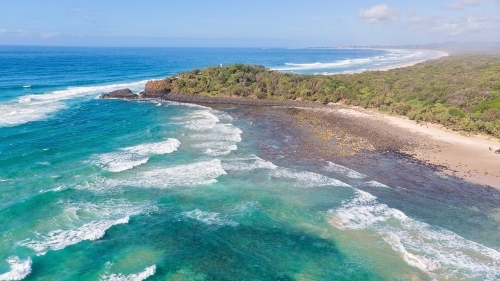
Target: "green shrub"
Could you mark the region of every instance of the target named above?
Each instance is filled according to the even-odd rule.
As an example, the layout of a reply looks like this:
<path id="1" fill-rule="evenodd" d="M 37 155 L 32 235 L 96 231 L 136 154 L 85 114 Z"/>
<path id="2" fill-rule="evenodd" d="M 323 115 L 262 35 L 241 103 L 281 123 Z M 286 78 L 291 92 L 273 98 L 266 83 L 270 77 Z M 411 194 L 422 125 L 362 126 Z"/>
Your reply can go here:
<path id="1" fill-rule="evenodd" d="M 453 108 L 449 108 L 448 112 L 451 116 L 456 117 L 462 118 L 465 117 L 465 113 L 460 110 L 460 109 L 455 108 L 451 107 Z"/>

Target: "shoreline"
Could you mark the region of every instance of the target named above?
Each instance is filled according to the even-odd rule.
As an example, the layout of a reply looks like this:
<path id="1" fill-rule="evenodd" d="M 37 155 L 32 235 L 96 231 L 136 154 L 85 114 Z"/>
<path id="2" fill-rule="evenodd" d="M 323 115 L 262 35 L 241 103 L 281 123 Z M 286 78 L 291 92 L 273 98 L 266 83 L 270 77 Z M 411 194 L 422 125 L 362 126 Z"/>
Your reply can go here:
<path id="1" fill-rule="evenodd" d="M 466 136 L 458 132 L 449 130 L 438 124 L 430 123 L 423 123 L 419 124 L 414 121 L 402 116 L 394 116 L 375 111 L 362 108 L 344 105 L 345 109 L 331 108 L 323 109 L 327 111 L 333 111 L 353 118 L 364 119 L 363 123 L 368 119 L 372 121 L 379 122 L 381 127 L 388 126 L 401 129 L 406 133 L 408 138 L 414 139 L 416 143 L 414 147 L 406 145 L 399 151 L 413 158 L 438 168 L 439 172 L 442 176 L 455 176 L 469 182 L 492 187 L 500 190 L 500 154 L 495 154 L 494 150 L 500 149 L 500 140 L 495 138 L 481 135 Z M 389 136 L 386 141 L 391 141 L 390 138 L 394 136 Z"/>
<path id="2" fill-rule="evenodd" d="M 491 137 L 481 136 L 465 136 L 457 132 L 448 130 L 437 124 L 418 124 L 414 121 L 397 116 L 393 116 L 372 110 L 335 103 L 326 105 L 317 103 L 286 101 L 259 100 L 240 98 L 222 98 L 177 94 L 167 94 L 166 99 L 156 100 L 160 102 L 168 101 L 192 103 L 204 105 L 226 105 L 286 108 L 292 110 L 302 110 L 306 113 L 296 119 L 308 124 L 309 129 L 299 128 L 318 140 L 331 139 L 339 139 L 340 149 L 331 147 L 317 146 L 324 149 L 324 153 L 340 157 L 363 151 L 385 150 L 399 153 L 436 167 L 438 172 L 444 177 L 449 176 L 455 176 L 471 183 L 490 186 L 500 190 L 500 160 L 500 155 L 494 153 L 495 149 L 500 149 L 500 140 Z M 337 126 L 337 131 L 325 128 L 325 122 L 332 123 L 327 125 Z M 341 134 L 337 133 L 338 129 L 346 131 Z"/>
<path id="3" fill-rule="evenodd" d="M 423 50 L 421 51 L 426 51 L 433 52 L 438 54 L 438 56 L 434 58 L 429 58 L 429 59 L 413 61 L 401 64 L 374 69 L 364 71 L 362 72 L 371 71 L 387 71 L 389 70 L 401 68 L 408 67 L 431 60 L 434 60 L 439 59 L 443 57 L 447 57 L 451 55 L 450 54 L 446 52 L 442 51 L 430 50 Z M 396 50 L 394 49 L 383 49 L 386 50 Z"/>

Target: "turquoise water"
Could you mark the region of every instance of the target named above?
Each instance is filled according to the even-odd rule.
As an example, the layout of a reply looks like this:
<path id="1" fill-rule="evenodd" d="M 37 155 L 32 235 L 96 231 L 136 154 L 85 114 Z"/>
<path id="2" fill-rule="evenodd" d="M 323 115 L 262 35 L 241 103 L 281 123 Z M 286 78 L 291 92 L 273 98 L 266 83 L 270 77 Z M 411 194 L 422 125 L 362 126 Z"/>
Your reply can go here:
<path id="1" fill-rule="evenodd" d="M 250 63 L 298 73 L 350 72 L 379 67 L 381 63 L 397 64 L 420 58 L 432 58 L 433 53 L 393 52 L 377 50 L 146 49 L 9 47 L 0 47 L 0 212 L 0 280 L 432 280 L 496 280 L 500 278 L 500 196 L 498 191 L 465 183 L 457 179 L 440 177 L 431 169 L 396 156 L 375 153 L 334 163 L 325 159 L 302 159 L 293 155 L 294 132 L 281 129 L 267 117 L 270 109 L 212 108 L 187 104 L 98 100 L 99 94 L 127 86 L 138 93 L 148 79 L 171 75 L 183 70 L 227 63 Z"/>

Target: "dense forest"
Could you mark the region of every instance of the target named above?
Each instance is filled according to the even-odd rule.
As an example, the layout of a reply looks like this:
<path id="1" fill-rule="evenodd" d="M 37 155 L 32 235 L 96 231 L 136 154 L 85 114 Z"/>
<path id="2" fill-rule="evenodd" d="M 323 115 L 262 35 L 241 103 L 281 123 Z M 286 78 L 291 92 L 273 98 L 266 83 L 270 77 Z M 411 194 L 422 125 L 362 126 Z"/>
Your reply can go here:
<path id="1" fill-rule="evenodd" d="M 147 82 L 147 90 L 155 92 L 167 92 L 226 97 L 243 97 L 261 99 L 310 101 L 324 103 L 337 102 L 369 108 L 376 108 L 382 111 L 408 116 L 412 120 L 438 123 L 455 130 L 470 132 L 482 132 L 500 138 L 500 56 L 486 55 L 459 55 L 429 61 L 409 67 L 383 71 L 372 71 L 356 74 L 327 76 L 319 75 L 300 75 L 280 72 L 267 69 L 261 66 L 254 66 L 239 64 L 220 67 L 209 67 L 202 70 L 196 69 L 161 80 Z"/>

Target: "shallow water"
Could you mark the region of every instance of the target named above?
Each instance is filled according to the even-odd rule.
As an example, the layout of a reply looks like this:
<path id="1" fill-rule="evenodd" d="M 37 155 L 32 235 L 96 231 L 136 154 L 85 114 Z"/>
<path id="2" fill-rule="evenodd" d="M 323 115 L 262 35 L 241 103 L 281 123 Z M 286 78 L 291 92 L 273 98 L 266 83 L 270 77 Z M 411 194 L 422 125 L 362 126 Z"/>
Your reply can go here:
<path id="1" fill-rule="evenodd" d="M 95 99 L 98 94 L 126 86 L 137 92 L 143 88 L 145 80 L 199 67 L 236 62 L 254 63 L 276 68 L 291 63 L 342 62 L 347 54 L 326 50 L 191 49 L 104 49 L 0 47 L 0 65 L 7 65 L 0 76 L 0 193 L 0 280 L 217 280 L 469 280 L 495 280 L 500 278 L 499 192 L 452 178 L 441 178 L 432 169 L 398 156 L 373 153 L 336 161 L 318 158 L 302 158 L 295 154 L 294 131 L 278 130 L 281 120 L 268 120 L 265 110 L 253 115 L 240 108 L 210 108 L 188 104 L 136 102 Z M 350 57 L 367 59 L 386 54 L 382 51 L 351 50 Z"/>

